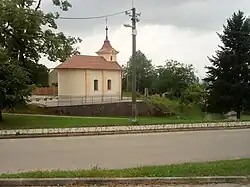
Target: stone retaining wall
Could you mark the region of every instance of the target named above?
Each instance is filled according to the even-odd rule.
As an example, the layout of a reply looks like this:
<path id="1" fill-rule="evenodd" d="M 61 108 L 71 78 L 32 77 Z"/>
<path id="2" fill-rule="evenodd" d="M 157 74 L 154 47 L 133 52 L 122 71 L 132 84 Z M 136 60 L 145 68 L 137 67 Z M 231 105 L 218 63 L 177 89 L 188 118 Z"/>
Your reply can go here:
<path id="1" fill-rule="evenodd" d="M 131 101 L 121 101 L 123 102 L 104 103 L 96 104 L 82 105 L 62 106 L 58 106 L 48 107 L 50 114 L 57 115 L 78 116 L 100 116 L 104 117 L 115 116 L 117 117 L 122 116 L 131 116 L 131 111 L 132 105 Z M 166 114 L 162 111 L 144 102 L 138 101 L 137 104 L 138 116 L 166 116 Z"/>
<path id="2" fill-rule="evenodd" d="M 113 134 L 136 133 L 159 132 L 166 132 L 190 130 L 212 130 L 225 129 L 246 128 L 250 128 L 250 122 L 222 122 L 220 123 L 207 123 L 185 124 L 170 124 L 150 125 L 128 126 L 118 126 L 94 127 L 90 127 L 68 128 L 61 128 L 39 129 L 27 129 L 5 130 L 0 130 L 0 138 L 11 136 L 16 136 L 16 137 L 24 135 L 28 136 L 37 135 L 49 135 L 53 136 L 58 134 L 59 135 L 90 135 Z"/>

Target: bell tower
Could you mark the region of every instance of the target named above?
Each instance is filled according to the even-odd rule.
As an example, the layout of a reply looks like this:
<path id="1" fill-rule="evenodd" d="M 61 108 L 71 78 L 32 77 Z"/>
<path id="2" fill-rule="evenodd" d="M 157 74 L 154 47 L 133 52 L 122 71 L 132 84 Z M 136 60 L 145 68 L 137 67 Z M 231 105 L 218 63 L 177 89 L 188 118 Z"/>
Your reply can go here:
<path id="1" fill-rule="evenodd" d="M 108 61 L 117 61 L 117 55 L 119 52 L 113 48 L 108 38 L 108 30 L 107 17 L 106 19 L 106 27 L 105 29 L 106 33 L 106 37 L 104 41 L 104 43 L 100 50 L 96 52 L 98 56 L 102 56 L 103 57 Z"/>

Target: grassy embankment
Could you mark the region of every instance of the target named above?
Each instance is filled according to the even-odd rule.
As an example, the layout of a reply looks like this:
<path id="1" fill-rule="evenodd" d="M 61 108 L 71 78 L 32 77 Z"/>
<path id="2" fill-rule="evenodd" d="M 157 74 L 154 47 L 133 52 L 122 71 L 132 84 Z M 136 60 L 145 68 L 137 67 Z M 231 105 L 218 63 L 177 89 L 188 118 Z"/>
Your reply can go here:
<path id="1" fill-rule="evenodd" d="M 0 123 L 0 129 L 10 129 L 49 128 L 59 128 L 82 127 L 105 126 L 135 125 L 131 121 L 131 117 L 75 117 L 45 116 L 18 115 L 9 114 L 3 114 L 4 121 Z M 179 102 L 166 99 L 159 97 L 153 97 L 147 101 L 152 107 L 156 107 L 162 111 L 166 111 L 166 113 L 171 113 L 175 114 L 174 116 L 162 117 L 139 117 L 137 125 L 152 124 L 170 124 L 191 123 L 214 122 L 225 121 L 221 116 L 214 115 L 212 119 L 205 119 L 205 116 L 200 107 L 192 104 L 188 105 L 180 105 Z M 44 114 L 47 109 L 35 106 L 30 105 L 30 106 L 23 108 L 16 109 L 15 112 L 20 113 L 29 113 L 40 114 L 38 113 Z M 242 120 L 249 120 L 250 116 L 242 116 Z"/>
<path id="2" fill-rule="evenodd" d="M 241 159 L 239 160 L 222 161 L 203 163 L 181 164 L 176 165 L 156 166 L 151 166 L 136 168 L 116 170 L 105 170 L 97 168 L 93 168 L 92 170 L 63 171 L 40 171 L 30 172 L 11 174 L 0 174 L 0 178 L 68 178 L 91 177 L 111 177 L 109 178 L 118 177 L 183 177 L 206 176 L 246 176 L 250 175 L 250 159 Z"/>

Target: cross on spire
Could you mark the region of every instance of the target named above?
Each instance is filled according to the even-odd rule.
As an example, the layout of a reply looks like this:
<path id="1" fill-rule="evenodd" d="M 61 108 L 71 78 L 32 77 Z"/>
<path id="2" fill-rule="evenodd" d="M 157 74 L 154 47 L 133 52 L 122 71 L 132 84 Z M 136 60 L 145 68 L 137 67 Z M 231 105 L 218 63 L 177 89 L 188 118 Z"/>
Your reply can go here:
<path id="1" fill-rule="evenodd" d="M 105 28 L 106 32 L 106 40 L 108 40 L 108 19 L 106 17 L 105 21 L 106 19 L 106 30 Z"/>

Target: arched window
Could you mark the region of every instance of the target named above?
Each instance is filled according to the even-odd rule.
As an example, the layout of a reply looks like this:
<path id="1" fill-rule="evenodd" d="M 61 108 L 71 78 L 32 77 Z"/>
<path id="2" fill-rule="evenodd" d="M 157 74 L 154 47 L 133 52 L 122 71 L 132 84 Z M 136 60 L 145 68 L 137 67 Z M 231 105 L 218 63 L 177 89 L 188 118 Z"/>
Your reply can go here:
<path id="1" fill-rule="evenodd" d="M 95 79 L 94 82 L 94 91 L 98 91 L 98 80 Z"/>
<path id="2" fill-rule="evenodd" d="M 107 81 L 107 89 L 110 90 L 111 90 L 111 80 L 109 78 Z"/>
<path id="3" fill-rule="evenodd" d="M 110 61 L 114 60 L 113 59 L 111 55 L 110 57 Z"/>

